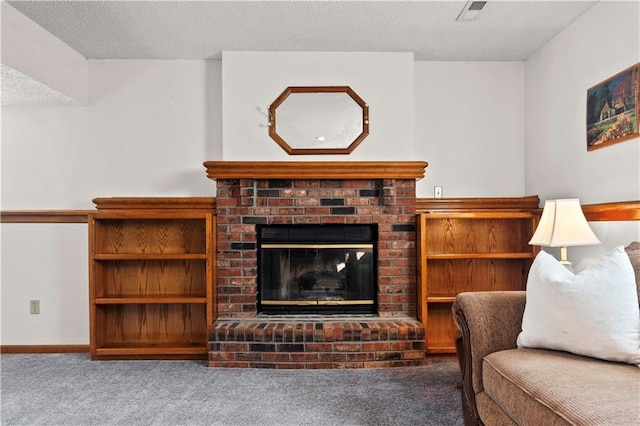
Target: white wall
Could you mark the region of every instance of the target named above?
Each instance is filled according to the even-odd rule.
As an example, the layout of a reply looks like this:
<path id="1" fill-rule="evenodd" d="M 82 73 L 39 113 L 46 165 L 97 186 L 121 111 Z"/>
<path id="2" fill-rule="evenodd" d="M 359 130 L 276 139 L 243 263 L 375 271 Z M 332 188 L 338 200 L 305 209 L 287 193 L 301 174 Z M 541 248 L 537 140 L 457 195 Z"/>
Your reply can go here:
<path id="1" fill-rule="evenodd" d="M 219 61 L 89 61 L 90 105 L 85 107 L 2 107 L 2 210 L 38 209 L 94 209 L 92 198 L 115 196 L 215 196 L 215 183 L 206 177 L 203 161 L 221 158 L 221 65 Z M 88 287 L 87 226 L 82 224 L 2 224 L 1 341 L 3 345 L 26 344 L 88 344 Z M 41 315 L 29 315 L 30 299 L 41 300 Z"/>
<path id="2" fill-rule="evenodd" d="M 443 186 L 443 197 L 516 197 L 530 194 L 524 194 L 524 68 L 522 62 L 417 62 L 415 74 L 415 136 L 415 156 L 429 162 L 425 178 L 417 183 L 417 191 L 420 197 L 433 197 L 433 186 Z"/>
<path id="3" fill-rule="evenodd" d="M 639 151 L 637 139 L 588 153 L 584 143 L 585 89 L 638 61 L 638 3 L 600 3 L 525 63 L 416 63 L 408 70 L 402 54 L 376 77 L 381 88 L 374 90 L 361 80 L 339 79 L 340 72 L 331 73 L 331 78 L 270 79 L 260 96 L 242 92 L 239 77 L 217 61 L 89 61 L 90 104 L 85 107 L 2 107 L 2 209 L 93 209 L 92 198 L 102 196 L 213 196 L 215 184 L 207 178 L 202 161 L 243 159 L 346 160 L 428 160 L 427 177 L 418 183 L 418 197 L 431 197 L 434 185 L 443 185 L 446 197 L 479 196 L 517 196 L 540 193 L 541 198 L 576 196 L 589 203 L 640 198 Z M 1 344 L 88 344 L 87 241 L 85 225 L 2 224 Z M 287 85 L 350 84 L 371 106 L 371 135 L 349 156 L 289 157 L 267 136 L 265 108 Z M 640 224 L 594 224 L 595 231 L 606 243 L 598 251 L 614 244 L 640 238 Z M 270 61 L 253 54 L 230 59 L 238 67 L 244 59 L 262 62 L 265 68 L 244 68 L 244 77 L 257 91 Z M 624 43 L 602 45 L 599 37 L 614 27 Z M 29 299 L 41 299 L 42 315 L 28 315 Z M 577 248 L 568 254 L 575 259 L 589 259 L 595 252 Z M 397 107 L 390 121 L 388 106 Z"/>
<path id="4" fill-rule="evenodd" d="M 85 107 L 3 107 L 2 115 L 2 209 L 48 209 L 93 208 L 92 199 L 99 196 L 211 196 L 215 193 L 213 182 L 207 178 L 203 162 L 220 156 L 220 62 L 212 61 L 89 61 L 90 105 Z"/>
<path id="5" fill-rule="evenodd" d="M 586 97 L 587 89 L 640 61 L 640 2 L 600 2 L 573 24 L 530 57 L 525 63 L 525 108 L 526 112 L 525 153 L 525 193 L 540 194 L 541 200 L 557 198 L 578 198 L 585 204 L 640 199 L 640 139 L 636 138 L 607 147 L 589 152 L 586 148 Z M 569 260 L 579 261 L 583 267 L 614 245 L 640 239 L 640 223 L 627 222 L 619 224 L 593 224 L 594 231 L 604 243 L 600 246 L 578 247 L 569 249 Z"/>
<path id="6" fill-rule="evenodd" d="M 21 345 L 72 345 L 89 343 L 89 302 L 88 289 L 87 226 L 83 224 L 2 224 L 2 237 L 1 338 L 2 344 Z M 40 315 L 29 314 L 29 300 L 40 300 Z"/>
<path id="7" fill-rule="evenodd" d="M 414 127 L 413 80 L 414 65 L 412 53 L 316 52 L 223 52 L 223 159 L 231 161 L 247 160 L 262 161 L 356 161 L 413 160 Z M 349 155 L 303 155 L 291 157 L 268 136 L 267 107 L 289 86 L 350 86 L 369 106 L 370 125 L 368 137 Z"/>
<path id="8" fill-rule="evenodd" d="M 445 196 L 457 196 L 521 195 L 522 181 L 522 70 L 520 64 L 414 63 L 408 54 L 357 55 L 355 63 L 341 55 L 319 55 L 320 63 L 330 56 L 332 72 L 304 75 L 273 70 L 276 77 L 265 78 L 269 54 L 225 54 L 226 66 L 217 61 L 89 61 L 90 104 L 85 107 L 3 107 L 2 112 L 2 209 L 93 209 L 92 198 L 106 196 L 213 196 L 215 185 L 206 176 L 202 161 L 244 159 L 303 160 L 425 160 L 431 163 L 425 180 L 429 179 L 432 168 L 439 170 L 437 183 L 445 186 Z M 2 344 L 88 344 L 87 225 L 2 224 Z M 289 156 L 268 137 L 264 112 L 268 104 L 288 85 L 350 85 L 371 107 L 371 134 L 350 156 Z M 487 144 L 461 162 L 459 151 L 471 140 Z M 275 68 L 311 61 L 309 55 L 285 55 Z M 30 299 L 40 299 L 43 310 L 41 315 L 30 315 L 28 309 Z M 461 108 L 468 117 L 461 124 L 449 108 Z M 508 93 L 497 95 L 494 89 L 501 81 Z M 506 119 L 510 124 L 497 133 L 494 129 Z M 459 102 L 441 96 L 443 88 Z M 458 129 L 459 136 L 448 137 L 452 126 Z M 431 189 L 417 193 L 423 198 L 432 195 Z M 414 102 L 413 73 L 417 76 Z M 223 120 L 226 140 L 222 144 Z M 367 66 L 378 71 L 365 73 Z M 391 62 L 382 67 L 380 60 Z"/>

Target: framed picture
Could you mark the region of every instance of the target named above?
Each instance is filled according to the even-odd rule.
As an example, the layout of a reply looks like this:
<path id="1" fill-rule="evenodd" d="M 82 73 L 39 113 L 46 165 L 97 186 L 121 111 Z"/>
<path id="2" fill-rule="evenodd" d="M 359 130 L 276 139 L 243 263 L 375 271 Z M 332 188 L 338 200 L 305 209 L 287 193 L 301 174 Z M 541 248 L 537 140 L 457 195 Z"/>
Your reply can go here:
<path id="1" fill-rule="evenodd" d="M 589 151 L 601 148 L 633 138 L 640 136 L 638 124 L 638 105 L 640 105 L 640 62 L 588 89 L 587 94 L 586 130 L 587 136 L 587 150 Z"/>

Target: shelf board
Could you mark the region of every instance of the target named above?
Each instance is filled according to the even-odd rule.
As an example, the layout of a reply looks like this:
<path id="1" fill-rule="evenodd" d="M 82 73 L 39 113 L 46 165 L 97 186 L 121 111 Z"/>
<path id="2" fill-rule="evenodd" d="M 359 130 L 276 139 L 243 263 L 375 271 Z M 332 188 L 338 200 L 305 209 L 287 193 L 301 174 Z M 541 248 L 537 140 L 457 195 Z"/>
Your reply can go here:
<path id="1" fill-rule="evenodd" d="M 140 355 L 186 355 L 207 354 L 208 350 L 205 344 L 198 345 L 174 343 L 176 344 L 157 345 L 151 346 L 137 343 L 135 344 L 123 344 L 119 346 L 114 344 L 104 347 L 96 348 L 95 355 L 102 356 L 117 356 Z"/>
<path id="2" fill-rule="evenodd" d="M 456 297 L 454 296 L 435 296 L 433 297 L 427 297 L 427 303 L 451 303 L 455 301 Z"/>
<path id="3" fill-rule="evenodd" d="M 93 260 L 207 260 L 210 256 L 205 253 L 189 254 L 191 253 L 116 253 L 100 253 L 93 256 Z"/>
<path id="4" fill-rule="evenodd" d="M 426 254 L 427 259 L 432 260 L 450 260 L 481 259 L 531 259 L 535 258 L 536 254 L 532 252 L 512 252 L 508 253 L 468 253 L 464 254 L 458 253 L 451 254 L 445 253 Z"/>
<path id="5" fill-rule="evenodd" d="M 430 220 L 455 219 L 476 219 L 480 220 L 485 219 L 532 219 L 535 215 L 530 212 L 476 212 L 478 211 L 470 212 L 452 212 L 428 211 L 422 214 L 424 214 L 425 219 Z"/>
<path id="6" fill-rule="evenodd" d="M 427 353 L 434 354 L 442 354 L 455 353 L 456 351 L 455 346 L 431 346 L 427 348 Z"/>
<path id="7" fill-rule="evenodd" d="M 203 296 L 202 297 L 194 296 L 162 295 L 164 296 L 141 296 L 103 297 L 95 298 L 94 304 L 99 305 L 139 304 L 207 304 L 207 298 Z"/>

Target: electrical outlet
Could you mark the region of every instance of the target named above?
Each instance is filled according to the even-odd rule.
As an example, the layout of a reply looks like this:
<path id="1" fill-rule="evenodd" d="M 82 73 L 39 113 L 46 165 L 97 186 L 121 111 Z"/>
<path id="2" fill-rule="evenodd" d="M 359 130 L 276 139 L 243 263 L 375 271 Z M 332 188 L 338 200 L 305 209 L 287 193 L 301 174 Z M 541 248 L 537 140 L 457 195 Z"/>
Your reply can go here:
<path id="1" fill-rule="evenodd" d="M 437 198 L 442 198 L 442 186 L 435 186 L 434 189 L 434 197 Z"/>
<path id="2" fill-rule="evenodd" d="M 30 314 L 40 314 L 40 301 L 38 300 L 31 300 L 30 303 Z"/>

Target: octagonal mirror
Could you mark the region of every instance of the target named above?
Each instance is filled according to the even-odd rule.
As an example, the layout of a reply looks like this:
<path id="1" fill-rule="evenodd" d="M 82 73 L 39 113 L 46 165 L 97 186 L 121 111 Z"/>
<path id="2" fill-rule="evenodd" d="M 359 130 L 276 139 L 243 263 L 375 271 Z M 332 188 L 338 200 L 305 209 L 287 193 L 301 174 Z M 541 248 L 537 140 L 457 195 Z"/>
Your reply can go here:
<path id="1" fill-rule="evenodd" d="M 312 87 L 288 87 L 269 107 L 269 136 L 289 154 L 293 155 L 316 154 L 349 154 L 365 139 L 369 132 L 368 106 L 349 86 L 314 86 Z"/>

